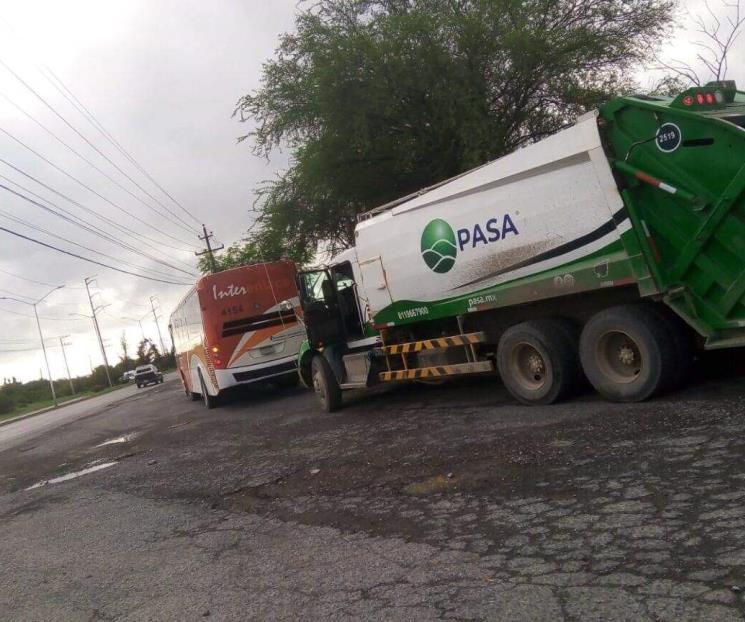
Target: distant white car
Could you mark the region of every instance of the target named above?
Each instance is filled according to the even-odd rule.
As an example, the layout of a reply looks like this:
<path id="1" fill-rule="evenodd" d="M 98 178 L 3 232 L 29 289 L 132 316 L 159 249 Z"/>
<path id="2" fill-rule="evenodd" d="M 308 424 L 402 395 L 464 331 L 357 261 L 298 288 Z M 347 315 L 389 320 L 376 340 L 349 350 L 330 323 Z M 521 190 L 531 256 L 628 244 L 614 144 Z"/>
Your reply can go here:
<path id="1" fill-rule="evenodd" d="M 135 379 L 135 370 L 128 370 L 130 371 L 125 371 L 121 377 L 120 378 L 120 382 L 124 383 L 129 382 Z"/>
<path id="2" fill-rule="evenodd" d="M 135 370 L 135 376 L 134 378 L 138 388 L 140 388 L 149 384 L 158 384 L 163 383 L 163 375 L 154 364 L 150 364 L 138 366 Z"/>

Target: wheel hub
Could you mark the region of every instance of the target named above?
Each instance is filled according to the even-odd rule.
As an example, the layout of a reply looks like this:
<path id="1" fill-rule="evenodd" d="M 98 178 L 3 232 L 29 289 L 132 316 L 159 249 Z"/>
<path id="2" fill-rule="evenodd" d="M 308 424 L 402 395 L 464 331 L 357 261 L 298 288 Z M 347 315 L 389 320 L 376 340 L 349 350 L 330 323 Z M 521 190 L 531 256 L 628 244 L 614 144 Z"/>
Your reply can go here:
<path id="1" fill-rule="evenodd" d="M 535 353 L 528 356 L 528 368 L 531 373 L 535 376 L 541 376 L 544 372 L 544 363 L 542 358 L 539 354 Z"/>
<path id="2" fill-rule="evenodd" d="M 619 349 L 619 360 L 625 365 L 632 366 L 635 362 L 636 357 L 633 348 L 626 344 Z"/>
<path id="3" fill-rule="evenodd" d="M 525 390 L 532 391 L 537 391 L 542 389 L 546 385 L 547 379 L 547 365 L 541 353 L 531 344 L 523 342 L 516 345 L 511 355 L 511 365 L 514 372 L 514 378 Z"/>
<path id="4" fill-rule="evenodd" d="M 609 330 L 598 339 L 595 346 L 595 354 L 598 365 L 604 374 L 613 382 L 621 384 L 634 382 L 641 372 L 644 363 L 642 352 L 633 337 L 625 332 L 618 330 Z"/>

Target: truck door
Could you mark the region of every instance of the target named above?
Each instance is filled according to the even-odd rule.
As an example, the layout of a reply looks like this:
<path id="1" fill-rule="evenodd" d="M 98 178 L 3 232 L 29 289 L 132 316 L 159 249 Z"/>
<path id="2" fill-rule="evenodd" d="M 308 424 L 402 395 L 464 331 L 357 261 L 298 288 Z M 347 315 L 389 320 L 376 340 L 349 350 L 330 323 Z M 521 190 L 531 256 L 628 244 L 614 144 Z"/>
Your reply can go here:
<path id="1" fill-rule="evenodd" d="M 303 311 L 303 318 L 310 346 L 316 349 L 344 341 L 344 327 L 335 284 L 331 274 L 328 270 L 316 270 L 298 273 L 298 287 L 301 307 Z"/>
<path id="2" fill-rule="evenodd" d="M 360 338 L 364 336 L 362 315 L 358 300 L 357 289 L 351 262 L 347 261 L 331 267 L 331 274 L 335 287 L 339 310 L 346 337 L 350 339 Z"/>

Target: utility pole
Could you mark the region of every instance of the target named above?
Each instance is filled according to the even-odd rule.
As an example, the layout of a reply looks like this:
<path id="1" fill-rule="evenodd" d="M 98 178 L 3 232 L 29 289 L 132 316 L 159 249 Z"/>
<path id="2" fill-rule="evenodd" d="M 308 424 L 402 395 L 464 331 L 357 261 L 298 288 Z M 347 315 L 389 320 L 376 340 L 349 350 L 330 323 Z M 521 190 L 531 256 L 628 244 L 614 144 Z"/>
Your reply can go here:
<path id="1" fill-rule="evenodd" d="M 156 296 L 151 296 L 150 299 L 151 307 L 158 334 L 161 348 L 161 356 L 166 356 L 166 352 L 161 332 L 159 324 L 158 317 L 156 313 L 156 309 L 154 304 L 154 300 L 156 300 Z"/>
<path id="2" fill-rule="evenodd" d="M 222 243 L 219 247 L 212 247 L 211 240 L 214 236 L 213 232 L 208 232 L 205 225 L 203 223 L 203 236 L 197 236 L 200 240 L 205 242 L 207 248 L 205 251 L 195 252 L 195 256 L 200 256 L 207 255 L 210 267 L 210 271 L 215 274 L 218 270 L 214 255 L 214 251 L 223 250 L 224 246 Z"/>
<path id="3" fill-rule="evenodd" d="M 68 362 L 65 351 L 65 345 L 71 345 L 69 344 L 65 344 L 64 339 L 70 336 L 66 335 L 64 336 L 60 336 L 59 339 L 65 365 L 72 395 L 75 395 L 75 391 L 69 368 Z"/>
<path id="4" fill-rule="evenodd" d="M 58 406 L 58 402 L 49 364 L 47 353 L 38 313 L 37 306 L 51 294 L 55 291 L 64 287 L 64 284 L 53 288 L 41 298 L 34 302 L 31 302 L 12 297 L 0 297 L 0 300 L 11 300 L 28 305 L 33 307 L 45 363 L 47 370 L 53 402 L 55 407 Z"/>
<path id="5" fill-rule="evenodd" d="M 99 343 L 104 363 L 108 383 L 111 388 L 113 384 L 111 380 L 108 361 L 106 353 L 100 331 L 96 314 L 96 308 L 94 305 L 92 296 L 90 290 L 90 283 L 94 282 L 95 277 L 87 277 L 84 279 L 86 290 L 89 300 L 94 327 Z"/>

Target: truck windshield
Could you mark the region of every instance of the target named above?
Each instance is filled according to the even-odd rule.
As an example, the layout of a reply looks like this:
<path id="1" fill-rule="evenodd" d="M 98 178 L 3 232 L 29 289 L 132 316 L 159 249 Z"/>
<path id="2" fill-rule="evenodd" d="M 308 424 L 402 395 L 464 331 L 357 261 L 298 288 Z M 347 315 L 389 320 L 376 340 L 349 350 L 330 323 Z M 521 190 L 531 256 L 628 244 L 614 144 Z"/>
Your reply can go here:
<path id="1" fill-rule="evenodd" d="M 324 270 L 308 272 L 300 274 L 301 294 L 305 303 L 316 301 L 324 301 L 324 289 L 323 284 L 331 279 L 328 272 Z"/>

